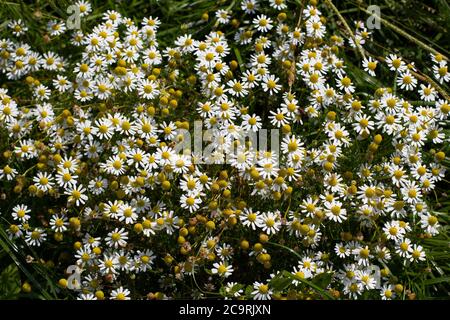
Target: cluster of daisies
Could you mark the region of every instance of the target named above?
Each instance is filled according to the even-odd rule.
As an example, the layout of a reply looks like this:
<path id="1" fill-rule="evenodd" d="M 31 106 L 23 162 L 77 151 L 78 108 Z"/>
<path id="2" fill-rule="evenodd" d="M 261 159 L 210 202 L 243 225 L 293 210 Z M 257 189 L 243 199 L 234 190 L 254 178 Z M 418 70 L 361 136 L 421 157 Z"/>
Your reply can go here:
<path id="1" fill-rule="evenodd" d="M 359 21 L 352 39 L 327 35 L 326 22 L 315 0 L 311 0 L 298 17 L 291 15 L 285 0 L 243 0 L 234 8 L 216 10 L 214 29 L 198 40 L 188 33 L 177 37 L 172 46 L 161 47 L 158 42 L 159 18 L 147 17 L 139 24 L 111 9 L 90 32 L 70 31 L 62 21 L 49 21 L 45 31 L 52 38 L 70 35 L 70 45 L 80 52 L 75 60 L 53 51 L 37 52 L 21 40 L 28 30 L 22 20 L 8 22 L 14 39 L 0 39 L 0 73 L 9 81 L 0 91 L 1 149 L 0 177 L 6 200 L 0 200 L 1 218 L 10 224 L 3 225 L 10 238 L 24 250 L 62 247 L 72 257 L 55 265 L 62 278 L 58 282 L 67 294 L 82 299 L 107 299 L 201 297 L 220 295 L 226 298 L 280 299 L 296 289 L 297 297 L 322 297 L 323 293 L 312 291 L 305 281 L 330 275 L 324 291 L 336 297 L 356 299 L 366 293 L 386 299 L 401 297 L 406 289 L 399 271 L 422 265 L 427 257 L 420 240 L 439 234 L 439 222 L 426 198 L 444 176 L 444 153 L 438 148 L 446 139 L 442 129 L 450 111 L 450 106 L 432 84 L 418 82 L 413 64 L 392 53 L 380 62 L 367 51 L 361 66 L 371 77 L 384 67 L 391 74 L 395 88 L 377 88 L 373 94 L 360 94 L 340 54 L 346 45 L 362 49 L 372 33 Z M 204 130 L 208 129 L 209 152 L 175 148 L 185 136 L 182 132 L 192 130 L 194 120 L 202 120 Z M 239 140 L 242 133 L 259 133 L 263 128 L 280 131 L 279 151 Z M 442 84 L 450 80 L 446 59 L 439 55 L 432 55 L 434 79 Z M 76 2 L 82 18 L 93 11 L 88 1 Z M 80 279 L 63 274 L 69 265 L 78 266 Z M 292 280 L 280 288 L 280 278 Z M 232 18 L 245 14 L 238 23 Z M 394 266 L 399 274 L 392 274 L 390 266 Z"/>

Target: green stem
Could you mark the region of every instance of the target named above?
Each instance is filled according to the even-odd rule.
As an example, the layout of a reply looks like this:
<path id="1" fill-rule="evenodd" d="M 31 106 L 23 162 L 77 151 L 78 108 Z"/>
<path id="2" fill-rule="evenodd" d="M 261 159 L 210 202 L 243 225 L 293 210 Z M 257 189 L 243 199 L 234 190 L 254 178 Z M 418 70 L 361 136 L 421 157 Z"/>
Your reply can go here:
<path id="1" fill-rule="evenodd" d="M 397 84 L 398 70 L 396 70 L 394 78 L 393 89 L 393 94 L 396 95 L 397 88 Z"/>
<path id="2" fill-rule="evenodd" d="M 377 19 L 385 25 L 404 37 L 413 42 L 419 46 L 432 53 L 436 55 L 440 55 L 446 59 L 446 60 L 450 60 L 447 57 L 433 48 L 424 43 L 396 26 L 374 13 L 369 11 L 364 8 L 360 7 L 361 10 L 374 17 Z"/>
<path id="3" fill-rule="evenodd" d="M 365 54 L 363 50 L 363 49 L 359 43 L 357 43 L 355 36 L 353 32 L 349 26 L 345 19 L 337 8 L 333 3 L 331 0 L 324 0 L 335 13 L 343 24 L 348 34 L 350 35 L 354 42 L 358 50 L 358 51 L 365 60 L 366 58 Z"/>
<path id="4" fill-rule="evenodd" d="M 293 276 L 295 279 L 311 287 L 315 291 L 329 299 L 334 300 L 334 298 L 326 289 L 322 288 L 310 281 L 297 277 Z M 270 241 L 266 243 L 268 244 L 282 248 L 283 248 L 289 251 L 295 255 L 301 260 L 302 256 L 289 247 L 277 243 L 271 242 Z"/>

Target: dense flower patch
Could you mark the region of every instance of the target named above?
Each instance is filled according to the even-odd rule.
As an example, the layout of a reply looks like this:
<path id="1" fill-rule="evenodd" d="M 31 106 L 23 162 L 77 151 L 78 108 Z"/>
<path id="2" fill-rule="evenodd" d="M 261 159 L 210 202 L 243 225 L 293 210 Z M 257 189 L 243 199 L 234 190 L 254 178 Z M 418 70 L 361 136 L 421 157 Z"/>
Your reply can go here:
<path id="1" fill-rule="evenodd" d="M 443 144 L 448 139 L 443 132 L 450 110 L 447 100 L 434 84 L 446 84 L 450 79 L 446 58 L 438 54 L 427 57 L 433 71 L 431 83 L 417 73 L 414 64 L 393 53 L 383 58 L 364 50 L 372 35 L 363 22 L 357 22 L 349 39 L 327 32 L 327 22 L 315 0 L 291 13 L 283 0 L 244 0 L 234 7 L 221 9 L 202 18 L 217 21 L 203 38 L 193 32 L 180 35 L 171 46 L 159 46 L 160 20 L 153 15 L 138 22 L 115 11 L 106 11 L 93 29 L 87 32 L 68 30 L 63 20 L 48 22 L 48 36 L 53 39 L 70 33 L 73 55 L 35 49 L 23 40 L 28 28 L 21 20 L 9 21 L 10 38 L 0 39 L 0 70 L 7 83 L 0 91 L 1 152 L 0 177 L 2 227 L 13 244 L 37 263 L 52 269 L 62 297 L 101 299 L 212 297 L 259 299 L 287 298 L 403 298 L 405 293 L 405 271 L 427 266 L 427 254 L 420 242 L 439 234 L 440 222 L 433 210 L 433 190 L 445 175 Z M 348 71 L 342 52 L 349 47 L 359 55 L 361 71 L 374 78 L 383 72 L 382 87 L 374 87 L 371 92 L 360 91 Z M 278 134 L 278 153 L 273 146 L 274 135 L 266 147 L 239 138 L 241 133 L 261 133 L 264 128 Z M 201 134 L 207 131 L 200 151 L 191 144 L 181 150 L 175 147 L 185 142 L 187 132 L 193 133 L 195 120 L 202 120 Z M 77 2 L 83 21 L 93 9 L 88 1 Z M 73 274 L 65 270 L 72 265 L 78 267 Z"/>

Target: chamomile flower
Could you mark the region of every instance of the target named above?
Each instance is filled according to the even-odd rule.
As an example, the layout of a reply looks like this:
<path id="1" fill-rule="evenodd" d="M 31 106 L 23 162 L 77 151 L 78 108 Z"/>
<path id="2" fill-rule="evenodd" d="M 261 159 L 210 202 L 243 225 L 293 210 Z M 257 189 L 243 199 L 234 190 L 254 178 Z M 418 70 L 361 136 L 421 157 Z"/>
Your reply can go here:
<path id="1" fill-rule="evenodd" d="M 419 94 L 421 99 L 426 102 L 435 101 L 437 97 L 437 93 L 434 87 L 432 87 L 429 83 L 426 87 L 424 84 L 420 84 Z"/>
<path id="2" fill-rule="evenodd" d="M 51 227 L 53 231 L 61 233 L 62 232 L 66 231 L 69 224 L 68 221 L 67 217 L 63 215 L 63 216 L 54 215 L 51 219 L 50 222 Z"/>
<path id="3" fill-rule="evenodd" d="M 64 23 L 56 20 L 51 20 L 53 21 L 49 21 L 47 25 L 47 30 L 51 36 L 58 36 L 62 34 L 66 31 L 66 27 Z"/>
<path id="4" fill-rule="evenodd" d="M 395 298 L 396 294 L 394 287 L 392 284 L 385 284 L 380 290 L 380 295 L 382 300 L 391 300 Z"/>
<path id="5" fill-rule="evenodd" d="M 144 251 L 138 251 L 135 260 L 140 272 L 146 272 L 147 270 L 151 270 L 154 262 L 155 257 L 153 251 L 152 251 L 148 249 Z"/>
<path id="6" fill-rule="evenodd" d="M 226 90 L 233 96 L 239 97 L 243 97 L 247 95 L 248 93 L 248 87 L 247 83 L 238 81 L 236 80 L 231 80 L 226 84 L 230 87 Z"/>
<path id="7" fill-rule="evenodd" d="M 230 19 L 230 15 L 229 11 L 221 9 L 222 10 L 217 10 L 215 14 L 217 19 L 218 23 L 222 24 L 226 24 L 228 23 Z"/>
<path id="8" fill-rule="evenodd" d="M 124 247 L 126 246 L 128 238 L 128 232 L 126 232 L 124 228 L 118 229 L 120 228 L 115 228 L 111 233 L 110 231 L 105 239 L 107 245 L 115 248 Z"/>
<path id="9" fill-rule="evenodd" d="M 327 217 L 331 220 L 336 222 L 341 223 L 347 219 L 347 211 L 343 206 L 341 202 L 337 201 L 334 201 L 330 202 L 325 202 L 324 207 L 325 205 L 325 213 Z"/>
<path id="10" fill-rule="evenodd" d="M 335 245 L 335 249 L 334 250 L 337 255 L 341 258 L 345 258 L 349 256 L 350 254 L 351 253 L 349 248 L 342 243 L 340 243 Z"/>
<path id="11" fill-rule="evenodd" d="M 92 7 L 89 1 L 85 0 L 80 0 L 75 3 L 75 4 L 78 8 L 80 13 L 80 17 L 83 17 L 89 15 L 89 14 L 92 10 Z"/>
<path id="12" fill-rule="evenodd" d="M 50 97 L 51 91 L 50 89 L 43 85 L 38 85 L 34 90 L 34 97 L 39 101 L 45 101 L 49 99 Z"/>
<path id="13" fill-rule="evenodd" d="M 159 92 L 158 87 L 156 82 L 151 80 L 144 80 L 139 83 L 137 90 L 140 97 L 151 100 L 152 99 L 153 99 L 159 95 Z"/>
<path id="14" fill-rule="evenodd" d="M 107 173 L 112 174 L 117 176 L 123 174 L 125 171 L 125 166 L 124 161 L 121 157 L 117 156 L 115 156 L 109 158 L 106 163 L 100 165 L 102 166 L 102 167 Z"/>
<path id="15" fill-rule="evenodd" d="M 92 250 L 89 245 L 84 245 L 77 250 L 75 255 L 74 256 L 77 260 L 76 262 L 78 266 L 85 267 L 83 266 L 88 265 L 92 264 L 93 254 Z"/>
<path id="16" fill-rule="evenodd" d="M 384 233 L 388 239 L 392 240 L 397 241 L 403 238 L 405 234 L 405 229 L 401 227 L 400 226 L 398 222 L 399 221 L 389 221 L 384 225 L 383 230 Z"/>
<path id="17" fill-rule="evenodd" d="M 53 85 L 55 88 L 57 90 L 62 93 L 66 92 L 67 91 L 72 87 L 71 84 L 67 78 L 67 77 L 61 75 L 57 75 L 55 80 L 54 78 L 53 81 Z"/>
<path id="18" fill-rule="evenodd" d="M 26 242 L 29 246 L 38 247 L 46 240 L 47 236 L 46 232 L 41 228 L 36 228 L 33 230 L 28 230 L 26 234 L 25 239 Z"/>
<path id="19" fill-rule="evenodd" d="M 12 217 L 16 220 L 23 222 L 27 222 L 30 217 L 31 216 L 27 214 L 31 212 L 31 210 L 25 205 L 16 205 L 12 210 Z"/>
<path id="20" fill-rule="evenodd" d="M 182 195 L 180 199 L 180 203 L 182 208 L 189 210 L 190 213 L 196 212 L 200 207 L 199 205 L 203 202 L 202 201 L 198 196 L 192 195 L 190 196 Z"/>
<path id="21" fill-rule="evenodd" d="M 68 169 L 64 168 L 57 173 L 56 177 L 56 181 L 58 185 L 64 187 L 64 188 L 76 186 L 78 176 L 74 174 Z"/>
<path id="22" fill-rule="evenodd" d="M 126 204 L 122 204 L 124 205 L 120 206 L 119 213 L 118 211 L 117 217 L 119 221 L 124 221 L 125 224 L 128 224 L 135 223 L 138 217 L 138 216 L 134 207 Z"/>
<path id="23" fill-rule="evenodd" d="M 247 114 L 242 117 L 243 118 L 243 122 L 242 125 L 244 130 L 248 131 L 252 131 L 257 132 L 262 127 L 261 118 L 257 115 L 255 114 L 251 115 Z"/>
<path id="24" fill-rule="evenodd" d="M 364 289 L 369 290 L 375 289 L 376 285 L 376 281 L 373 275 L 372 274 L 372 270 L 368 269 L 370 270 L 357 270 L 355 277 L 356 280 L 359 281 Z"/>
<path id="25" fill-rule="evenodd" d="M 247 87 L 250 89 L 254 88 L 260 80 L 261 78 L 261 76 L 257 73 L 251 70 L 246 70 L 243 75 L 243 78 Z"/>
<path id="26" fill-rule="evenodd" d="M 21 19 L 17 19 L 19 20 L 13 20 L 8 23 L 8 26 L 11 30 L 12 34 L 18 37 L 24 34 L 28 31 L 28 27 L 25 24 Z"/>
<path id="27" fill-rule="evenodd" d="M 275 9 L 279 10 L 283 10 L 287 8 L 286 1 L 284 0 L 270 0 L 270 6 L 274 8 Z"/>
<path id="28" fill-rule="evenodd" d="M 266 74 L 262 79 L 262 83 L 261 85 L 264 91 L 266 92 L 268 91 L 270 95 L 272 95 L 276 93 L 281 89 L 281 85 L 277 83 L 280 80 L 273 75 Z"/>
<path id="29" fill-rule="evenodd" d="M 344 75 L 340 75 L 338 76 L 339 80 L 337 83 L 338 88 L 345 91 L 345 92 L 349 94 L 354 92 L 355 90 L 355 88 L 352 81 L 348 76 Z"/>
<path id="30" fill-rule="evenodd" d="M 395 252 L 401 257 L 405 258 L 406 259 L 410 259 L 411 257 L 411 249 L 412 247 L 410 239 L 406 238 L 402 238 L 404 239 L 398 241 L 396 244 Z"/>
<path id="31" fill-rule="evenodd" d="M 257 0 L 243 0 L 241 3 L 241 9 L 245 11 L 245 13 L 250 14 L 254 14 L 259 8 L 259 4 Z"/>
<path id="32" fill-rule="evenodd" d="M 439 224 L 438 219 L 436 216 L 429 214 L 422 214 L 420 218 L 420 224 L 422 228 L 426 232 L 432 234 L 430 235 L 435 235 L 439 233 L 439 229 L 440 225 Z"/>
<path id="33" fill-rule="evenodd" d="M 416 183 L 416 182 L 407 180 L 401 189 L 402 194 L 405 200 L 409 203 L 414 204 L 421 200 L 422 197 L 420 189 Z"/>
<path id="34" fill-rule="evenodd" d="M 407 71 L 399 74 L 396 81 L 397 81 L 397 85 L 402 89 L 409 91 L 413 90 L 416 87 L 417 83 L 417 79 L 411 75 L 412 74 L 408 71 Z"/>
<path id="35" fill-rule="evenodd" d="M 308 19 L 306 23 L 306 27 L 307 35 L 314 38 L 322 38 L 325 34 L 325 27 L 320 20 L 314 19 Z"/>
<path id="36" fill-rule="evenodd" d="M 263 282 L 255 282 L 253 285 L 254 292 L 253 290 L 251 293 L 253 295 L 253 299 L 258 300 L 271 300 L 272 298 L 271 296 L 273 293 L 272 289 L 270 288 L 268 284 L 264 284 Z"/>
<path id="37" fill-rule="evenodd" d="M 54 71 L 58 69 L 58 64 L 62 63 L 61 62 L 61 60 L 59 56 L 55 53 L 51 51 L 47 51 L 49 52 L 44 53 L 41 65 L 45 70 Z"/>
<path id="38" fill-rule="evenodd" d="M 260 219 L 258 220 L 259 222 L 258 227 L 268 234 L 273 234 L 277 233 L 280 229 L 281 225 L 281 222 L 279 218 L 279 212 L 264 212 L 263 214 L 262 212 Z"/>
<path id="39" fill-rule="evenodd" d="M 252 153 L 241 147 L 239 147 L 235 150 L 232 150 L 230 155 L 230 153 L 227 154 L 227 159 L 229 159 L 229 161 L 230 165 L 241 170 L 246 170 L 250 168 L 254 162 L 254 158 Z"/>
<path id="40" fill-rule="evenodd" d="M 448 66 L 446 61 L 445 61 L 443 62 L 442 62 L 433 66 L 434 76 L 441 84 L 445 83 L 450 81 L 450 73 L 448 69 Z"/>
<path id="41" fill-rule="evenodd" d="M 259 211 L 253 212 L 254 211 L 250 208 L 246 208 L 241 214 L 239 217 L 243 225 L 252 229 L 252 230 L 256 230 L 256 227 L 262 224 L 263 222 L 262 218 Z"/>
<path id="42" fill-rule="evenodd" d="M 402 72 L 406 70 L 406 64 L 403 60 L 403 59 L 394 54 L 391 54 L 387 56 L 385 61 L 390 69 L 390 70 L 398 72 Z"/>
<path id="43" fill-rule="evenodd" d="M 363 62 L 363 66 L 365 71 L 367 72 L 372 76 L 376 76 L 375 70 L 378 62 L 370 57 L 368 59 L 364 59 Z"/>
<path id="44" fill-rule="evenodd" d="M 53 186 L 53 176 L 48 173 L 44 172 L 39 172 L 33 179 L 33 181 L 38 189 L 44 192 L 49 191 Z"/>
<path id="45" fill-rule="evenodd" d="M 97 297 L 92 293 L 80 293 L 78 297 L 77 296 L 77 300 L 97 300 Z"/>
<path id="46" fill-rule="evenodd" d="M 373 258 L 372 257 L 370 250 L 368 246 L 363 246 L 365 247 L 360 246 L 362 247 L 357 247 L 356 249 L 352 250 L 352 254 L 354 255 L 356 260 L 358 264 L 359 265 L 367 267 L 369 264 L 369 259 Z"/>
<path id="47" fill-rule="evenodd" d="M 102 274 L 107 275 L 115 274 L 118 272 L 117 268 L 118 270 L 119 265 L 117 257 L 113 255 L 110 255 L 104 254 L 103 258 L 100 262 L 99 265 L 99 269 Z"/>
<path id="48" fill-rule="evenodd" d="M 103 15 L 103 20 L 104 20 L 108 23 L 110 23 L 115 26 L 119 25 L 122 21 L 122 16 L 119 12 L 112 10 L 107 10 Z"/>
<path id="49" fill-rule="evenodd" d="M 232 275 L 233 271 L 234 271 L 233 267 L 226 262 L 222 261 L 218 263 L 217 262 L 213 264 L 213 268 L 211 270 L 212 274 L 216 274 L 221 277 L 226 278 Z"/>
<path id="50" fill-rule="evenodd" d="M 85 194 L 86 190 L 86 189 L 80 185 L 81 186 L 72 186 L 67 189 L 64 193 L 64 194 L 69 196 L 67 200 L 69 201 L 67 202 L 73 203 L 77 206 L 79 206 L 85 204 L 89 197 Z"/>
<path id="51" fill-rule="evenodd" d="M 272 20 L 265 15 L 263 14 L 259 15 L 253 19 L 253 24 L 256 29 L 261 32 L 266 32 L 272 29 L 273 28 L 272 21 Z"/>
<path id="52" fill-rule="evenodd" d="M 259 161 L 258 160 L 258 165 L 257 170 L 261 176 L 265 179 L 270 178 L 276 176 L 279 170 L 279 169 L 276 162 L 271 158 L 265 158 Z"/>
<path id="53" fill-rule="evenodd" d="M 411 262 L 425 261 L 425 254 L 423 250 L 422 246 L 415 244 L 410 247 L 409 246 L 410 256 L 409 258 Z"/>
<path id="54" fill-rule="evenodd" d="M 405 184 L 408 180 L 407 179 L 407 173 L 403 167 L 399 165 L 394 164 L 390 166 L 389 167 L 389 172 L 392 178 L 392 181 L 395 186 L 400 187 L 400 186 Z"/>
<path id="55" fill-rule="evenodd" d="M 284 109 L 279 108 L 275 111 L 270 111 L 270 114 L 269 119 L 271 120 L 271 124 L 277 127 L 281 127 L 287 124 L 290 119 L 289 115 L 288 115 Z"/>

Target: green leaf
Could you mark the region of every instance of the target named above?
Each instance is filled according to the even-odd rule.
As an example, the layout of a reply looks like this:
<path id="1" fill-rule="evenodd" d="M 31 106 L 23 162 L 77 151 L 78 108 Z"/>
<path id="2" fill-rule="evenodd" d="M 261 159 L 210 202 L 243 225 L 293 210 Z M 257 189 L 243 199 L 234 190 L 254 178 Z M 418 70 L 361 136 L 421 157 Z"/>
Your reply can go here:
<path id="1" fill-rule="evenodd" d="M 229 293 L 229 294 L 233 295 L 237 292 L 245 287 L 245 285 L 241 284 L 235 284 L 231 289 Z"/>
<path id="2" fill-rule="evenodd" d="M 276 291 L 282 291 L 286 288 L 292 283 L 292 279 L 285 277 L 281 274 L 277 276 L 270 280 L 270 284 L 272 288 Z"/>
<path id="3" fill-rule="evenodd" d="M 446 283 L 450 283 L 450 277 L 437 277 L 439 278 L 435 278 L 427 280 L 426 279 L 423 283 L 426 285 L 428 285 L 435 284 L 444 282 Z"/>
<path id="4" fill-rule="evenodd" d="M 241 72 L 244 72 L 244 63 L 241 56 L 239 49 L 236 47 L 235 46 L 234 51 L 235 55 L 237 59 Z"/>
<path id="5" fill-rule="evenodd" d="M 331 282 L 332 278 L 332 274 L 330 273 L 321 273 L 313 278 L 312 281 L 315 284 L 320 287 L 324 289 L 326 289 Z"/>
<path id="6" fill-rule="evenodd" d="M 287 271 L 283 271 L 283 275 L 299 281 L 307 285 L 323 296 L 324 298 L 334 300 L 335 298 L 324 288 L 319 286 L 312 281 L 306 280 L 295 275 Z"/>
<path id="7" fill-rule="evenodd" d="M 36 288 L 41 291 L 41 294 L 47 299 L 55 299 L 56 296 L 49 293 L 43 288 L 41 284 L 28 269 L 19 258 L 16 254 L 20 256 L 20 252 L 16 246 L 8 237 L 5 231 L 0 227 L 0 246 L 5 250 L 20 269 L 31 283 L 33 283 Z M 32 266 L 36 271 L 36 268 L 33 264 Z"/>
<path id="8" fill-rule="evenodd" d="M 21 285 L 19 271 L 15 263 L 11 264 L 2 271 L 0 275 L 0 300 L 10 300 L 17 299 L 21 289 Z"/>
<path id="9" fill-rule="evenodd" d="M 253 287 L 250 285 L 248 285 L 245 290 L 245 295 L 247 298 L 251 298 L 252 297 Z"/>

